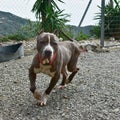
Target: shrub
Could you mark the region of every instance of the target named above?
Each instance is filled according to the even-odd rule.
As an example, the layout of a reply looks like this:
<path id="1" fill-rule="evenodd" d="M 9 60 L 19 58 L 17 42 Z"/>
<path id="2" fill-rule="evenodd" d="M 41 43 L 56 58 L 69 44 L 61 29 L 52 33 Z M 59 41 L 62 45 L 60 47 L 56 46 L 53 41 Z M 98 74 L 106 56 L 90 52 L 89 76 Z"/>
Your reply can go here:
<path id="1" fill-rule="evenodd" d="M 98 38 L 100 38 L 101 30 L 101 28 L 99 24 L 98 26 L 94 26 L 90 31 L 90 34 L 95 37 Z"/>
<path id="2" fill-rule="evenodd" d="M 20 41 L 29 39 L 21 34 L 17 33 L 15 34 L 9 34 L 8 36 L 4 37 L 3 37 L 2 41 L 6 42 L 7 41 L 11 40 Z"/>
<path id="3" fill-rule="evenodd" d="M 86 34 L 84 34 L 81 30 L 79 34 L 76 38 L 77 41 L 84 40 L 90 39 L 89 38 L 90 36 Z"/>
<path id="4" fill-rule="evenodd" d="M 3 42 L 5 42 L 9 41 L 8 37 L 4 37 L 0 40 Z"/>
<path id="5" fill-rule="evenodd" d="M 112 7 L 110 3 L 109 2 L 106 6 L 105 4 L 105 11 L 104 15 L 105 19 L 105 26 L 104 24 L 105 30 L 105 37 L 116 37 L 114 38 L 119 40 L 120 38 L 120 0 L 113 0 L 114 5 L 113 3 Z M 99 21 L 99 24 L 101 24 L 101 9 L 103 9 L 99 6 L 98 6 L 100 11 L 95 18 L 96 19 L 100 20 Z"/>

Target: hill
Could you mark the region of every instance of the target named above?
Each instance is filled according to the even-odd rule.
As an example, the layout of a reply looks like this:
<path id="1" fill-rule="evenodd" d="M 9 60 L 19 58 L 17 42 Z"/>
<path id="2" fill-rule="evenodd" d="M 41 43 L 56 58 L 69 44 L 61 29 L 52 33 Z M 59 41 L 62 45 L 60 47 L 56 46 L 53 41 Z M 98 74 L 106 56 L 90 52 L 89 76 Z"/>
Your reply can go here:
<path id="1" fill-rule="evenodd" d="M 8 12 L 4 12 L 0 11 L 0 36 L 6 36 L 6 35 L 14 33 L 19 30 L 22 26 L 27 24 L 28 22 L 28 20 L 17 16 L 12 14 Z"/>
<path id="2" fill-rule="evenodd" d="M 15 15 L 8 12 L 6 12 L 0 11 L 0 36 L 6 36 L 6 35 L 15 33 L 23 26 L 28 24 L 29 22 L 29 20 L 25 19 Z M 88 26 L 80 27 L 79 31 L 81 31 L 85 34 L 89 34 L 88 35 L 90 34 L 90 30 L 94 27 L 91 25 Z M 76 26 L 74 26 L 70 25 L 73 30 L 74 35 L 78 29 Z"/>
<path id="3" fill-rule="evenodd" d="M 82 33 L 89 35 L 90 35 L 91 28 L 92 30 L 94 26 L 92 25 L 84 26 L 79 28 L 75 26 L 71 25 L 72 28 L 75 35 L 77 32 L 78 31 L 82 31 Z"/>

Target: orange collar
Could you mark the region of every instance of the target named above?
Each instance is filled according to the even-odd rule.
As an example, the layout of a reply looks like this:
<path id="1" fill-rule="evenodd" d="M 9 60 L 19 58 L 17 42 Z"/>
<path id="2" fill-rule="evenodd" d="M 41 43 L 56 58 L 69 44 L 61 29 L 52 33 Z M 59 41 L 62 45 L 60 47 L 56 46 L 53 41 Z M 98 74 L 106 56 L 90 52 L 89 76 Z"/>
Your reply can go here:
<path id="1" fill-rule="evenodd" d="M 56 58 L 57 54 L 57 51 L 53 56 L 50 62 L 50 65 L 52 65 Z M 38 60 L 39 60 L 42 65 L 43 63 L 43 61 L 41 57 L 40 53 L 38 53 Z"/>

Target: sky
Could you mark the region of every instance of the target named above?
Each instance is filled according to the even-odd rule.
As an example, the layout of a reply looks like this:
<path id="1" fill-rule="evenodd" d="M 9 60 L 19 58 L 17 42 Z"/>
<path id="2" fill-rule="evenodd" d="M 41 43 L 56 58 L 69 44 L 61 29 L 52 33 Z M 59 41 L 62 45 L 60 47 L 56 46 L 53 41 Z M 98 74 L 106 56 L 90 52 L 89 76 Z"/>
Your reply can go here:
<path id="1" fill-rule="evenodd" d="M 23 18 L 29 19 L 34 21 L 36 20 L 35 15 L 35 14 L 31 12 L 31 10 L 36 0 L 0 0 L 0 11 L 3 11 L 12 13 Z M 81 19 L 88 4 L 88 2 L 91 0 L 63 0 L 64 2 L 64 4 L 59 3 L 59 2 L 57 3 L 60 8 L 63 9 L 64 9 L 64 13 L 70 14 L 70 19 L 69 17 L 70 22 L 67 24 L 74 25 L 78 26 Z M 92 25 L 94 25 L 98 23 L 98 21 L 94 20 L 95 14 L 95 13 L 99 12 L 98 5 L 101 6 L 101 0 L 92 0 L 92 2 L 87 13 L 83 22 L 81 26 Z M 110 0 L 106 0 L 107 3 Z"/>

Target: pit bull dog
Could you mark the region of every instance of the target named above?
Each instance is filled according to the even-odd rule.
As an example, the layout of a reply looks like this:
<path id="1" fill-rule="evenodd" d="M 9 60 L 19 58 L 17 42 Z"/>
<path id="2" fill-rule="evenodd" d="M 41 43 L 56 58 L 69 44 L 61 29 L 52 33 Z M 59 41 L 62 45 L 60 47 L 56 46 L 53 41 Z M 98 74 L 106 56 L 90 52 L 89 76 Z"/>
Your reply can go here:
<path id="1" fill-rule="evenodd" d="M 37 99 L 37 103 L 41 106 L 45 106 L 49 95 L 51 91 L 55 86 L 59 79 L 61 74 L 62 74 L 63 78 L 61 84 L 60 83 L 60 88 L 63 88 L 65 84 L 66 84 L 70 83 L 77 72 L 78 72 L 79 68 L 76 67 L 79 55 L 80 55 L 80 50 L 76 43 L 69 41 L 60 42 L 58 37 L 57 37 L 56 33 L 49 33 L 42 31 L 41 31 L 39 35 L 37 37 L 37 53 L 33 59 L 33 61 L 30 68 L 29 69 L 29 75 L 30 85 L 30 89 L 33 94 L 33 96 Z M 49 75 L 51 78 L 50 84 L 43 94 L 40 93 L 36 88 L 35 81 L 36 83 L 36 75 L 39 73 L 43 73 Z M 71 72 L 71 73 L 68 77 L 67 71 Z"/>

